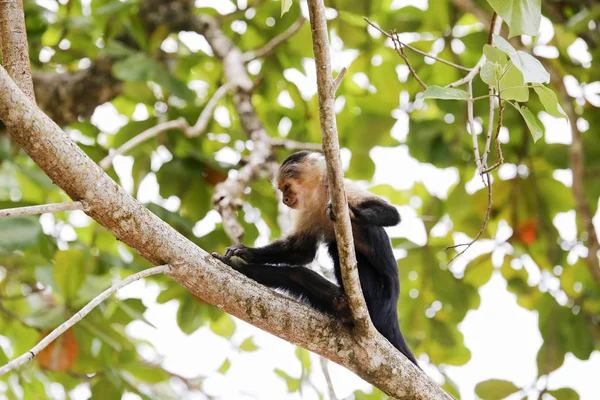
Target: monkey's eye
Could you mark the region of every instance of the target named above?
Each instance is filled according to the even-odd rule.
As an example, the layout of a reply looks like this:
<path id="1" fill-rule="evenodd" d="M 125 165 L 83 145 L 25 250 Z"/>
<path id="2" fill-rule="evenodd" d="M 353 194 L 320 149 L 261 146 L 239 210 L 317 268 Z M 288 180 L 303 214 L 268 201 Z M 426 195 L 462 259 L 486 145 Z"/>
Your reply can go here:
<path id="1" fill-rule="evenodd" d="M 284 185 L 282 190 L 283 192 L 287 192 L 290 188 L 290 184 L 285 184 L 287 185 Z"/>

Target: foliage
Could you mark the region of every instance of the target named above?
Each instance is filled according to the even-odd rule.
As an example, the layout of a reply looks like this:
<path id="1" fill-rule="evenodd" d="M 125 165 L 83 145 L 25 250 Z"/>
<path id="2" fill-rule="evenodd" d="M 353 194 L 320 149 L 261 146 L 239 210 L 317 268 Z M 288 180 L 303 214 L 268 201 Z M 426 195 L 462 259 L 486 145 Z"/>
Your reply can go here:
<path id="1" fill-rule="evenodd" d="M 573 104 L 582 127 L 600 125 L 597 96 L 579 86 L 600 81 L 598 31 L 589 28 L 600 14 L 598 5 L 543 3 L 542 12 L 552 20 L 554 35 L 548 44 L 540 37 L 532 38 L 533 45 L 552 46 L 558 56 L 551 60 L 534 57 L 497 35 L 489 47 L 487 28 L 446 0 L 430 0 L 428 9 L 392 6 L 392 0 L 341 0 L 327 3 L 336 12 L 329 21 L 337 57 L 342 49 L 354 59 L 338 91 L 338 123 L 341 146 L 352 152 L 346 177 L 373 183 L 372 190 L 399 205 L 410 203 L 423 222 L 426 244 L 395 237 L 392 244 L 403 256 L 399 261 L 402 289 L 399 309 L 402 329 L 417 357 L 425 353 L 435 366 L 462 366 L 471 356 L 458 325 L 480 304 L 479 289 L 500 273 L 521 307 L 539 314 L 539 330 L 544 341 L 537 358 L 538 379 L 561 367 L 568 351 L 584 361 L 600 346 L 600 289 L 580 252 L 587 239 L 580 228 L 572 238 L 564 238 L 555 221 L 576 206 L 571 188 L 557 179 L 561 171 L 569 168 L 569 146 L 543 138 L 543 128 L 564 122 L 566 105 L 560 103 L 544 63 L 576 81 L 577 97 Z M 53 9 L 25 0 L 32 64 L 36 71 L 75 71 L 101 56 L 114 59 L 113 76 L 125 83 L 122 94 L 110 102 L 125 122 L 115 134 L 102 131 L 101 124 L 82 119 L 65 127 L 95 161 L 157 122 L 183 117 L 192 125 L 216 89 L 224 82 L 222 63 L 212 53 L 161 26 L 147 33 L 139 16 L 140 1 L 57 2 Z M 150 265 L 80 212 L 0 219 L 0 333 L 4 338 L 0 352 L 1 363 L 30 349 L 40 339 L 115 281 Z M 133 338 L 125 328 L 136 320 L 147 324 L 145 303 L 135 298 L 115 298 L 101 305 L 18 374 L 1 378 L 7 398 L 50 398 L 48 382 L 60 384 L 67 393 L 83 382 L 89 386 L 93 398 L 117 398 L 127 391 L 145 398 L 178 398 L 169 380 L 183 381 L 189 390 L 202 390 L 201 380 L 186 380 L 165 369 L 158 360 L 143 359 L 137 349 L 152 344 Z M 134 163 L 130 174 L 108 172 L 121 185 L 132 180 L 131 192 L 143 198 L 144 184 L 156 180 L 159 194 L 146 206 L 205 250 L 221 252 L 231 244 L 220 223 L 200 235 L 194 227 L 210 213 L 215 185 L 236 167 L 223 154 L 247 157 L 252 148 L 241 126 L 230 96 L 224 97 L 205 134 L 192 139 L 175 130 L 149 140 L 127 154 Z M 444 250 L 460 233 L 474 238 L 481 226 L 487 206 L 487 192 L 465 188 L 476 174 L 471 138 L 466 129 L 467 90 L 444 88 L 465 74 L 407 51 L 412 67 L 429 86 L 424 92 L 393 48 L 385 46 L 382 38 L 367 32 L 364 16 L 384 27 L 413 35 L 412 46 L 464 66 L 474 66 L 483 52 L 488 57 L 473 85 L 473 98 L 488 95 L 488 84 L 500 91 L 506 107 L 503 124 L 508 133 L 501 144 L 507 169 L 494 176 L 494 200 L 483 240 L 510 251 L 492 262 L 491 252 L 471 257 L 464 270 L 447 265 L 454 253 Z M 299 78 L 312 73 L 305 60 L 313 56 L 308 25 L 279 46 L 273 54 L 249 64 L 252 78 L 257 81 L 252 102 L 269 135 L 305 142 L 320 142 L 317 98 Z M 70 200 L 5 135 L 0 137 L 0 209 Z M 234 7 L 220 18 L 224 31 L 242 51 L 256 50 L 292 25 L 301 14 L 298 2 L 249 0 L 246 9 Z M 237 322 L 216 308 L 196 298 L 164 276 L 150 279 L 160 288 L 157 303 L 176 302 L 178 327 L 188 336 L 204 327 L 232 344 Z M 459 178 L 446 192 L 424 185 L 419 177 L 402 191 L 387 182 L 375 185 L 373 151 L 376 147 L 406 149 L 419 167 L 451 168 Z M 244 243 L 252 245 L 266 225 L 271 231 L 270 240 L 279 235 L 277 200 L 267 181 L 256 181 L 238 215 L 245 229 Z M 494 9 L 507 22 L 511 35 L 536 35 L 540 24 L 540 0 L 487 1 L 478 3 L 491 18 Z M 595 215 L 600 194 L 600 142 L 591 130 L 585 132 L 586 201 Z M 296 352 L 300 375 L 272 367 L 290 392 L 302 391 L 316 367 L 303 349 Z M 508 381 L 493 379 L 477 384 L 476 394 L 483 399 L 499 399 L 523 389 Z M 570 45 L 587 43 L 593 68 L 571 56 Z M 558 399 L 579 398 L 574 389 L 562 388 L 546 392 Z M 261 351 L 250 336 L 235 348 L 242 352 Z M 474 101 L 475 115 L 486 120 L 488 100 Z M 228 357 L 214 372 L 226 375 L 235 365 L 235 357 Z M 407 115 L 410 119 L 408 135 L 392 135 Z M 376 389 L 373 393 L 355 392 L 356 398 L 385 399 Z M 502 226 L 509 226 L 513 234 L 506 240 L 497 239 Z M 219 14 L 214 8 L 199 8 L 194 13 Z M 443 387 L 458 393 L 448 376 Z M 532 260 L 532 268 L 518 268 L 524 259 Z"/>

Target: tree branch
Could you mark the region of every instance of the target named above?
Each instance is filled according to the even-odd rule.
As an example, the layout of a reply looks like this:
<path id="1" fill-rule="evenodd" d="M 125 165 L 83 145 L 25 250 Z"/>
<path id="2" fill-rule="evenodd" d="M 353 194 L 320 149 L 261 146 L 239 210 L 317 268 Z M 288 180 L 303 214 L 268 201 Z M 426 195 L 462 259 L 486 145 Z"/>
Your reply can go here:
<path id="1" fill-rule="evenodd" d="M 224 230 L 234 243 L 240 243 L 243 236 L 244 231 L 237 219 L 236 212 L 240 205 L 240 199 L 245 189 L 265 171 L 269 173 L 268 165 L 272 152 L 270 142 L 270 137 L 259 118 L 252 104 L 251 93 L 254 85 L 247 72 L 241 52 L 227 36 L 225 36 L 218 23 L 214 18 L 204 15 L 194 17 L 193 30 L 203 35 L 211 47 L 215 55 L 223 61 L 224 73 L 228 82 L 235 87 L 233 95 L 233 103 L 238 113 L 242 127 L 254 144 L 254 148 L 250 155 L 248 163 L 239 169 L 237 174 L 229 177 L 226 181 L 216 185 L 213 197 L 213 205 L 222 217 Z"/>
<path id="2" fill-rule="evenodd" d="M 245 63 L 247 63 L 253 60 L 264 57 L 269 55 L 281 44 L 286 41 L 292 36 L 300 30 L 307 20 L 302 16 L 285 31 L 272 39 L 262 47 L 260 49 L 253 51 L 249 51 L 243 54 L 242 58 Z"/>
<path id="3" fill-rule="evenodd" d="M 64 211 L 83 210 L 85 209 L 83 202 L 79 201 L 74 201 L 76 202 L 71 202 L 48 204 L 36 206 L 31 206 L 0 210 L 0 218 L 15 217 L 19 216 L 32 215 L 36 215 L 46 213 L 51 213 Z"/>
<path id="4" fill-rule="evenodd" d="M 418 49 L 410 45 L 398 41 L 399 44 L 411 50 L 412 51 L 422 55 L 422 56 L 430 58 L 460 70 L 470 72 L 471 68 L 466 67 L 462 66 L 432 55 Z M 368 18 L 364 17 L 364 20 L 371 26 L 383 34 L 387 37 L 391 39 L 393 35 L 385 31 L 376 24 L 370 21 Z"/>
<path id="5" fill-rule="evenodd" d="M 395 32 L 391 34 L 391 38 L 395 49 L 397 53 L 405 62 L 410 72 L 419 84 L 426 90 L 427 86 L 420 78 L 412 66 L 404 50 L 404 47 L 400 41 L 398 36 Z"/>
<path id="6" fill-rule="evenodd" d="M 113 160 L 116 156 L 124 154 L 130 151 L 137 146 L 146 141 L 168 130 L 179 129 L 186 131 L 188 129 L 188 125 L 185 119 L 182 117 L 175 120 L 161 123 L 142 132 L 129 140 L 117 149 L 113 150 L 111 149 L 108 155 L 98 163 L 103 170 L 107 170 L 111 165 Z"/>
<path id="7" fill-rule="evenodd" d="M 0 368 L 0 376 L 18 368 L 30 361 L 57 338 L 66 331 L 82 319 L 97 306 L 103 301 L 109 297 L 114 293 L 125 286 L 138 280 L 149 276 L 164 273 L 170 268 L 169 264 L 155 267 L 133 274 L 107 289 L 97 296 L 78 312 L 65 322 L 56 328 L 48 335 L 35 345 L 32 349 L 1 367 Z"/>
<path id="8" fill-rule="evenodd" d="M 306 150 L 313 151 L 322 152 L 322 145 L 315 143 L 309 143 L 296 141 L 289 139 L 274 138 L 270 140 L 271 146 L 275 149 L 284 149 L 293 151 Z"/>
<path id="9" fill-rule="evenodd" d="M 334 85 L 332 75 L 328 37 L 328 31 L 323 0 L 309 0 L 308 4 L 313 41 L 317 78 L 320 124 L 323 140 L 323 148 L 327 165 L 327 174 L 330 197 L 335 217 L 335 234 L 341 265 L 341 272 L 344 289 L 347 296 L 355 324 L 355 329 L 360 336 L 366 337 L 371 336 L 374 330 L 363 295 L 359 279 L 347 198 L 345 193 L 343 173 L 339 151 L 339 142 L 336 122 Z"/>
<path id="10" fill-rule="evenodd" d="M 223 85 L 217 89 L 209 101 L 205 106 L 200 115 L 195 125 L 186 131 L 186 136 L 191 137 L 196 137 L 203 133 L 207 127 L 214 113 L 214 111 L 219 101 L 226 95 L 228 91 L 234 87 L 234 83 L 228 82 Z"/>
<path id="11" fill-rule="evenodd" d="M 5 0 L 0 2 L 0 43 L 2 46 L 2 57 L 3 64 L 9 74 L 25 94 L 35 102 L 29 55 L 26 28 L 22 0 Z"/>

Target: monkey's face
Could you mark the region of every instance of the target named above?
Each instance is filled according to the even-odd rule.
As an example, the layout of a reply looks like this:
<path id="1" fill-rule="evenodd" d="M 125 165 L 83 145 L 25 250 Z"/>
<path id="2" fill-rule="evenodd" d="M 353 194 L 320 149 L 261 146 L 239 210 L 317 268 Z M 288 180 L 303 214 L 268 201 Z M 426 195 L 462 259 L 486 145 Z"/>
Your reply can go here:
<path id="1" fill-rule="evenodd" d="M 302 200 L 302 194 L 300 190 L 301 184 L 295 179 L 287 179 L 285 180 L 281 180 L 278 185 L 279 190 L 282 192 L 282 200 L 285 205 L 289 207 L 294 209 L 298 208 L 302 208 L 303 203 Z"/>

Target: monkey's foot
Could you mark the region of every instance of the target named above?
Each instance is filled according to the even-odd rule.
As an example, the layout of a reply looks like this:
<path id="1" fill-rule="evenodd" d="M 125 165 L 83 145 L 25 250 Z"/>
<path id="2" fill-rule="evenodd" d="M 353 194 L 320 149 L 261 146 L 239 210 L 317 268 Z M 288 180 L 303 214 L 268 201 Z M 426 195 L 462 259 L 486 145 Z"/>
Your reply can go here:
<path id="1" fill-rule="evenodd" d="M 346 326 L 353 326 L 353 320 L 352 315 L 346 295 L 338 295 L 333 300 L 333 311 L 336 318 L 339 322 Z"/>

